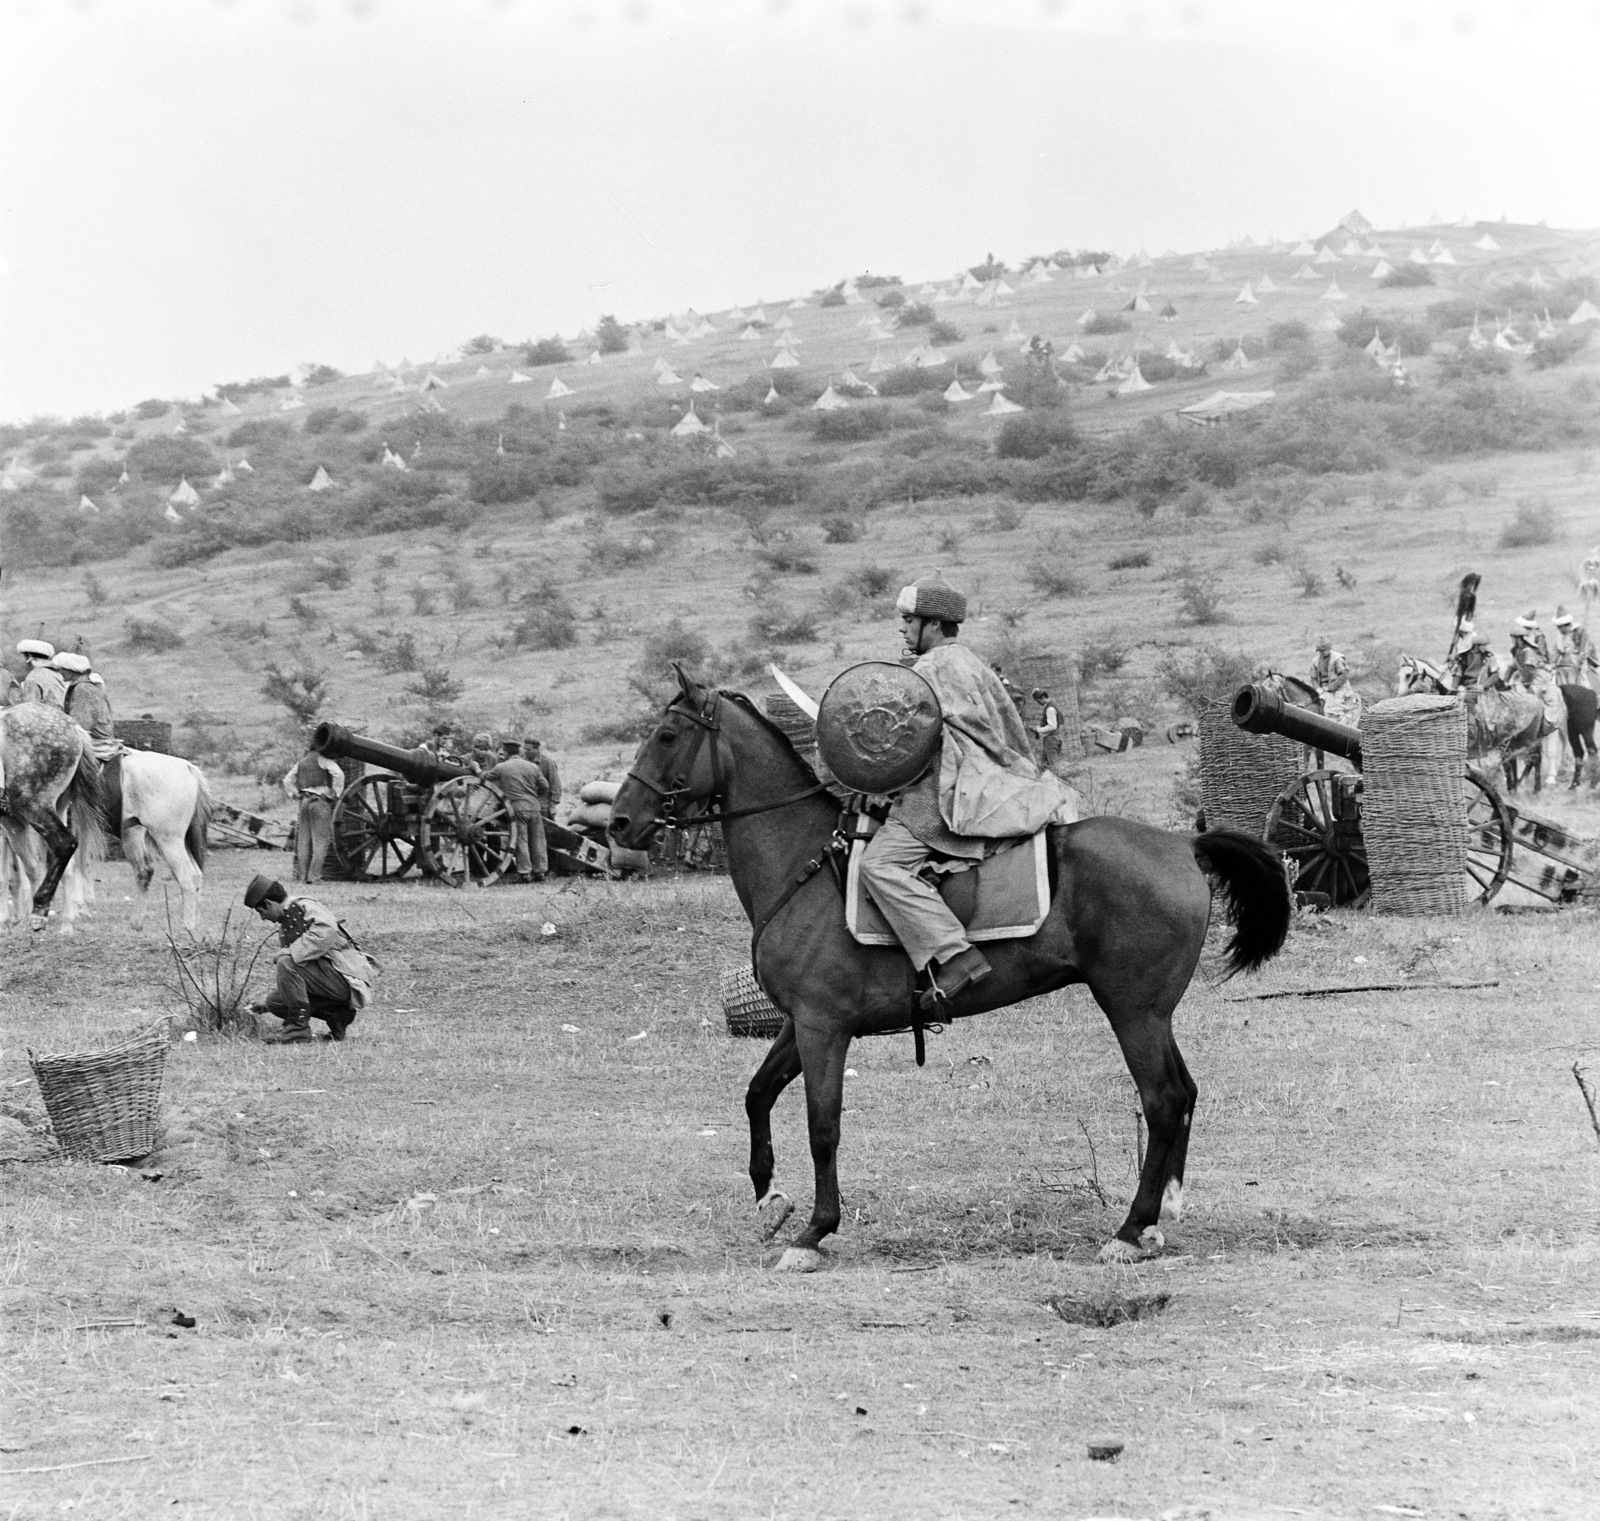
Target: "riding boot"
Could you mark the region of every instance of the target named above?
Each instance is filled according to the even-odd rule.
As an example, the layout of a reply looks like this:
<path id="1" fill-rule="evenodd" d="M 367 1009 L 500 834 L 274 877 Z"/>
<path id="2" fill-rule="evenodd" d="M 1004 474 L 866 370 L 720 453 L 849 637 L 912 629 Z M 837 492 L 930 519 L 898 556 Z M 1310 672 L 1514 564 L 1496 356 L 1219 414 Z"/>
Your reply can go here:
<path id="1" fill-rule="evenodd" d="M 932 971 L 931 976 L 932 986 L 919 997 L 919 1007 L 925 1011 L 933 1011 L 964 990 L 980 981 L 992 971 L 991 965 L 976 947 L 968 946 Z"/>

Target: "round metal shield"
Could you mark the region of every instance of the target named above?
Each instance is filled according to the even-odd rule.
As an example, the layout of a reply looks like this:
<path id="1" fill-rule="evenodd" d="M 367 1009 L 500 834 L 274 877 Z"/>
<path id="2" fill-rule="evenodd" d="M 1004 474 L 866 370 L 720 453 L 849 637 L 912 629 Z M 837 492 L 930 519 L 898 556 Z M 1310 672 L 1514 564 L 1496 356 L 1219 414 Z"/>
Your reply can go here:
<path id="1" fill-rule="evenodd" d="M 928 681 L 912 669 L 887 662 L 865 662 L 846 669 L 829 684 L 820 701 L 816 725 L 818 752 L 837 780 L 851 792 L 886 793 L 903 789 L 924 773 L 938 751 L 942 729 L 942 714 L 938 698 Z"/>

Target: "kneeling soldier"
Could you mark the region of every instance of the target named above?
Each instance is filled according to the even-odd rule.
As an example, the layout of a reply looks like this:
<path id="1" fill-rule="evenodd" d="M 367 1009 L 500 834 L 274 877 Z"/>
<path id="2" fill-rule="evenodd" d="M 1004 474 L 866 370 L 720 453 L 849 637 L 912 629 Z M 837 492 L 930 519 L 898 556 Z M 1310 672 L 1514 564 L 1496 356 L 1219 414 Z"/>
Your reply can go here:
<path id="1" fill-rule="evenodd" d="M 247 887 L 243 902 L 263 919 L 278 925 L 283 948 L 276 957 L 276 989 L 264 1003 L 251 1005 L 253 1011 L 272 1013 L 282 1021 L 282 1028 L 264 1038 L 271 1043 L 296 1043 L 312 1041 L 311 1018 L 321 1019 L 328 1025 L 328 1038 L 341 1041 L 359 1011 L 370 1002 L 374 968 L 369 959 L 356 947 L 345 929 L 324 905 L 305 897 L 289 897 L 281 883 L 257 874 Z"/>

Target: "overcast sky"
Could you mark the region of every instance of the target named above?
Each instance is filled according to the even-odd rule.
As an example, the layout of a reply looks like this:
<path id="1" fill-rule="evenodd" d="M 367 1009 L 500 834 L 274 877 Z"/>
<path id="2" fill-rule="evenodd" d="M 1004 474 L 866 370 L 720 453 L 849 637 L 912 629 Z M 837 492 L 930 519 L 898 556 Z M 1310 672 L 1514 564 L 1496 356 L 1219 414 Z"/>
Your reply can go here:
<path id="1" fill-rule="evenodd" d="M 1600 5 L 1590 0 L 1327 0 L 569 0 L 0 0 L 0 206 L 0 418 L 110 410 L 315 361 L 364 370 L 376 358 L 425 360 L 481 331 L 511 340 L 580 328 L 605 311 L 626 319 L 789 296 L 862 271 L 941 277 L 991 251 L 1008 259 L 1067 246 L 1196 250 L 1243 235 L 1320 233 L 1355 206 L 1382 227 L 1442 214 L 1600 226 L 1595 100 L 1600 94 Z"/>

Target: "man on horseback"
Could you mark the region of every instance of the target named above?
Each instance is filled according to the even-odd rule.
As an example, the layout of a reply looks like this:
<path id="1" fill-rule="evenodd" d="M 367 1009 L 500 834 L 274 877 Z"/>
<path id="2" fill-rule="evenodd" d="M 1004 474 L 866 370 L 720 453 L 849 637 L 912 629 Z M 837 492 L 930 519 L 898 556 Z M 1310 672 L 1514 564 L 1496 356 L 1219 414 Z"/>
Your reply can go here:
<path id="1" fill-rule="evenodd" d="M 1552 658 L 1558 684 L 1577 685 L 1584 683 L 1587 670 L 1600 668 L 1600 663 L 1584 628 L 1578 626 L 1572 615 L 1560 608 L 1553 621 L 1556 631 L 1556 647 Z"/>
<path id="2" fill-rule="evenodd" d="M 340 1041 L 360 1010 L 370 1002 L 374 968 L 330 910 L 310 898 L 289 897 L 281 883 L 257 874 L 247 887 L 243 902 L 261 918 L 278 926 L 282 948 L 276 957 L 275 990 L 264 1003 L 250 1005 L 253 1011 L 271 1013 L 281 1021 L 281 1029 L 264 1037 L 271 1044 L 305 1043 L 314 1039 L 309 1023 L 313 1017 L 326 1021 L 330 1039 Z"/>
<path id="3" fill-rule="evenodd" d="M 1451 657 L 1450 668 L 1456 691 L 1469 692 L 1487 689 L 1495 673 L 1495 664 L 1487 634 L 1467 628 L 1461 632 L 1470 635 L 1468 643 Z"/>
<path id="4" fill-rule="evenodd" d="M 24 658 L 29 668 L 21 684 L 21 700 L 41 702 L 59 708 L 65 708 L 66 684 L 58 670 L 51 667 L 56 653 L 53 646 L 44 640 L 24 639 L 18 643 L 17 650 Z"/>
<path id="5" fill-rule="evenodd" d="M 67 685 L 64 707 L 69 717 L 88 733 L 96 757 L 103 762 L 119 752 L 120 747 L 115 735 L 111 704 L 102 684 L 96 684 L 92 679 L 91 661 L 78 652 L 61 652 L 55 656 L 52 665 L 63 677 Z"/>
<path id="6" fill-rule="evenodd" d="M 927 771 L 900 794 L 861 858 L 861 879 L 918 970 L 928 972 L 930 985 L 919 1000 L 924 1010 L 937 1010 L 945 1001 L 990 974 L 990 962 L 967 938 L 965 927 L 946 904 L 929 876 L 980 863 L 999 840 L 1031 835 L 1051 823 L 1067 823 L 1077 819 L 1077 796 L 1070 787 L 1034 764 L 1025 727 L 1005 687 L 983 660 L 957 641 L 967 610 L 967 599 L 936 572 L 903 589 L 897 600 L 906 651 L 939 699 L 943 721 L 941 748 Z"/>
<path id="7" fill-rule="evenodd" d="M 1510 629 L 1511 657 L 1515 666 L 1513 676 L 1525 689 L 1534 690 L 1549 670 L 1549 651 L 1545 636 L 1539 623 L 1536 610 L 1530 609 L 1527 613 L 1517 618 Z"/>
<path id="8" fill-rule="evenodd" d="M 1317 641 L 1317 652 L 1310 671 L 1310 680 L 1321 696 L 1323 714 L 1330 719 L 1354 727 L 1358 727 L 1363 703 L 1350 681 L 1346 656 L 1334 650 L 1330 637 L 1325 634 Z"/>

